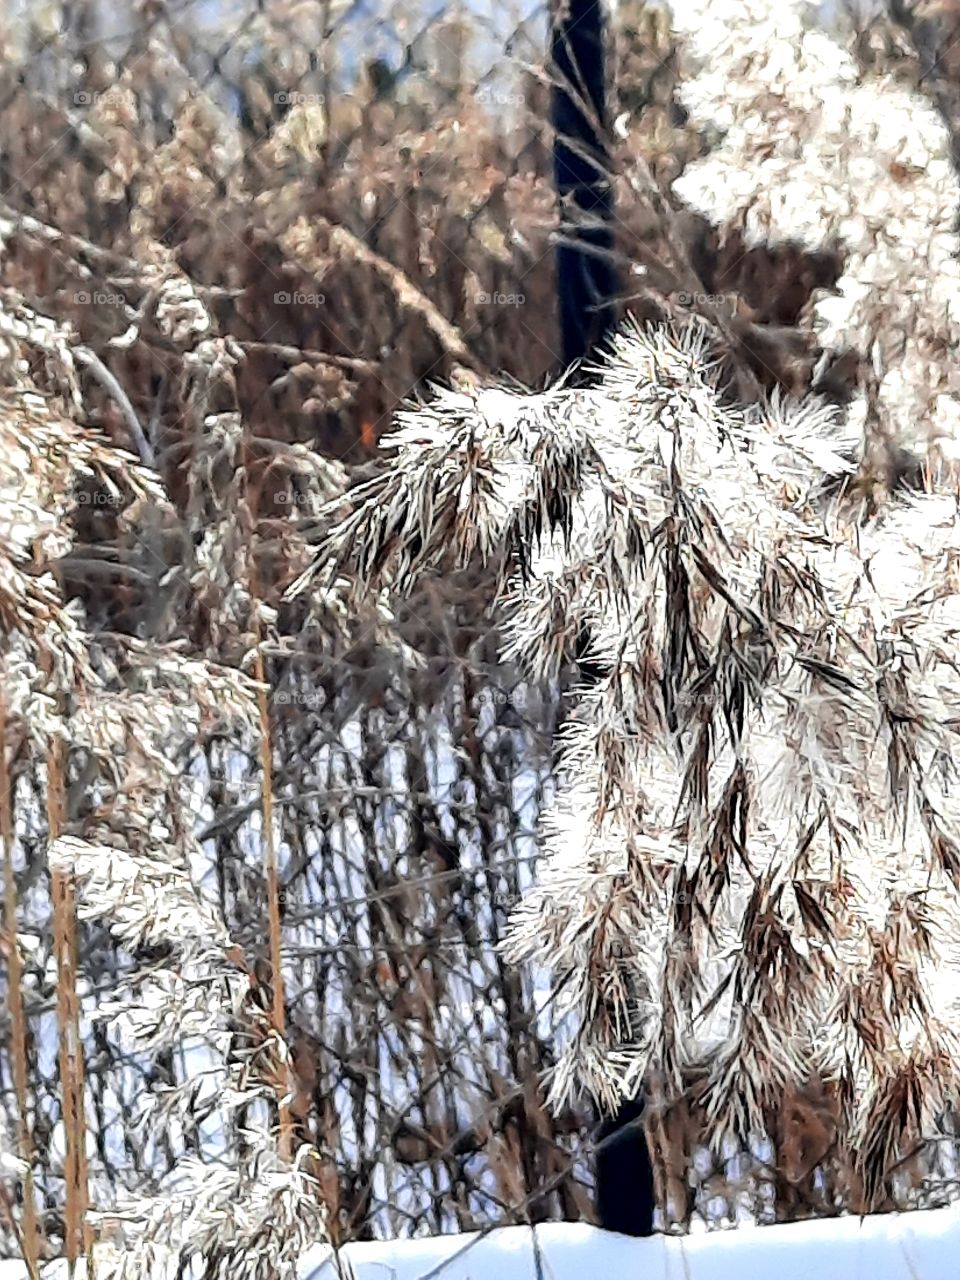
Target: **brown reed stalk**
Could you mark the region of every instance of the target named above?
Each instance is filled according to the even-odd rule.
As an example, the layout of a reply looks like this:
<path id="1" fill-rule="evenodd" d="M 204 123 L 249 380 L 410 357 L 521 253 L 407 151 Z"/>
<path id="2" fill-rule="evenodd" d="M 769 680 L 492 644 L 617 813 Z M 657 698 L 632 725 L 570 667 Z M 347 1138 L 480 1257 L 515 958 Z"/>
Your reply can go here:
<path id="1" fill-rule="evenodd" d="M 260 753 L 262 780 L 262 804 L 267 892 L 270 964 L 272 981 L 271 1021 L 278 1049 L 285 1056 L 278 1062 L 277 1085 L 279 1116 L 279 1151 L 281 1158 L 290 1159 L 293 1153 L 293 1116 L 290 1103 L 293 1094 L 291 1073 L 285 1052 L 285 1007 L 281 955 L 280 887 L 274 830 L 272 767 L 272 743 L 265 667 L 261 645 L 261 636 L 256 593 L 252 588 L 251 593 L 254 602 L 255 630 L 254 666 L 256 679 L 259 685 L 257 695 L 260 724 Z M 256 579 L 252 569 L 251 578 Z"/>
<path id="2" fill-rule="evenodd" d="M 17 894 L 13 863 L 13 830 L 11 800 L 11 782 L 7 765 L 7 712 L 5 696 L 0 688 L 0 839 L 3 849 L 4 881 L 4 926 L 9 954 L 8 1001 L 11 1029 L 11 1051 L 18 1118 L 17 1131 L 18 1156 L 26 1166 L 23 1178 L 23 1203 L 21 1241 L 24 1259 L 30 1280 L 38 1280 L 42 1232 L 36 1208 L 33 1172 L 33 1145 L 29 1119 L 27 1086 L 28 1076 L 27 1030 L 22 991 L 22 966 L 17 938 Z"/>
<path id="3" fill-rule="evenodd" d="M 56 1001 L 59 1044 L 59 1068 L 65 1141 L 65 1202 L 64 1251 L 72 1275 L 78 1256 L 79 1216 L 77 1187 L 75 1137 L 76 1133 L 74 1067 L 75 1056 L 72 1035 L 70 990 L 73 984 L 73 976 L 70 971 L 69 930 L 65 921 L 72 908 L 69 876 L 55 867 L 52 871 L 52 886 L 54 945 L 58 976 Z M 46 810 L 50 845 L 59 837 L 62 829 L 63 779 L 60 741 L 54 738 L 48 747 Z"/>
<path id="4" fill-rule="evenodd" d="M 476 372 L 481 372 L 481 364 L 466 345 L 459 329 L 446 318 L 420 288 L 398 267 L 373 250 L 345 226 L 332 224 L 325 219 L 315 219 L 315 229 L 325 228 L 329 234 L 331 251 L 341 260 L 354 262 L 371 269 L 384 281 L 401 308 L 418 316 L 437 340 L 448 357 L 454 362 Z"/>
<path id="5" fill-rule="evenodd" d="M 80 1003 L 76 988 L 76 977 L 80 970 L 73 877 L 68 880 L 69 911 L 65 914 L 66 940 L 70 962 L 71 1029 L 75 1051 L 73 1064 L 75 1099 L 74 1108 L 77 1194 L 81 1237 L 84 1254 L 87 1260 L 87 1280 L 95 1280 L 93 1252 L 94 1235 L 87 1214 L 89 1207 L 89 1173 L 86 1149 L 85 1064 L 80 1027 Z"/>
<path id="6" fill-rule="evenodd" d="M 55 867 L 52 872 L 54 947 L 57 965 L 57 1016 L 63 1121 L 65 1134 L 65 1213 L 64 1250 L 72 1276 L 81 1253 L 91 1254 L 92 1240 L 86 1218 L 88 1204 L 87 1167 L 85 1148 L 84 1077 L 79 1021 L 79 1003 L 76 986 L 77 968 L 76 911 L 73 876 Z M 48 827 L 48 841 L 52 844 L 63 832 L 64 774 L 62 742 L 53 738 L 48 749 L 46 810 Z"/>
<path id="7" fill-rule="evenodd" d="M 278 1099 L 278 1152 L 281 1159 L 290 1160 L 293 1154 L 294 1120 L 291 1104 L 295 1095 L 294 1080 L 286 1044 L 286 1025 L 281 943 L 280 889 L 274 826 L 273 757 L 267 679 L 262 647 L 262 632 L 259 607 L 260 599 L 256 562 L 251 558 L 249 573 L 249 587 L 254 644 L 254 675 L 258 684 L 257 700 L 260 729 L 260 759 L 262 779 L 262 809 L 264 832 L 264 860 L 267 889 L 269 948 L 271 979 L 271 1004 L 270 1019 L 275 1048 L 274 1062 L 270 1064 L 270 1072 Z M 256 524 L 256 497 L 249 486 L 252 464 L 249 443 L 245 435 L 241 448 L 244 497 L 251 522 Z"/>

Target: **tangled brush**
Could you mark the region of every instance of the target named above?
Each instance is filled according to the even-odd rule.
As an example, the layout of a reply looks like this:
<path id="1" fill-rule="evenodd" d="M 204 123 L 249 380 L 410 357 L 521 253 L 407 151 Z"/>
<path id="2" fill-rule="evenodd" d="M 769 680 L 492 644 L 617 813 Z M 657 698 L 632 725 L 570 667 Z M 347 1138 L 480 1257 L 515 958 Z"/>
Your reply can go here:
<path id="1" fill-rule="evenodd" d="M 358 584 L 408 592 L 419 579 L 480 558 L 503 561 L 496 594 L 506 616 L 506 653 L 538 678 L 558 676 L 573 664 L 592 673 L 562 734 L 558 798 L 542 820 L 540 883 L 516 909 L 506 950 L 513 961 L 547 966 L 572 1031 L 551 1075 L 551 1100 L 558 1106 L 584 1088 L 607 1110 L 656 1073 L 668 1102 L 694 1097 L 698 1140 L 715 1146 L 775 1132 L 787 1099 L 817 1094 L 829 1111 L 828 1139 L 814 1157 L 843 1171 L 836 1184 L 850 1206 L 881 1205 L 894 1167 L 934 1134 L 956 1100 L 960 834 L 955 754 L 960 727 L 958 502 L 952 493 L 903 494 L 866 521 L 848 489 L 858 463 L 858 436 L 835 408 L 812 400 L 735 409 L 724 403 L 698 332 L 632 329 L 615 338 L 597 387 L 526 394 L 500 389 L 440 393 L 431 404 L 405 413 L 385 442 L 394 464 L 353 491 L 351 511 L 327 537 L 313 573 L 337 575 L 350 565 Z"/>

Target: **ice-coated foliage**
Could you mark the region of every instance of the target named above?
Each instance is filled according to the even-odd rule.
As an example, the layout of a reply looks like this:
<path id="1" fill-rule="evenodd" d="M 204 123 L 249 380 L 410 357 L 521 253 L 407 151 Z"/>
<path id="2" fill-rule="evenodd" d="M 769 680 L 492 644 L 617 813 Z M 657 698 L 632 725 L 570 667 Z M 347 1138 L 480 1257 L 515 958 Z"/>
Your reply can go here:
<path id="1" fill-rule="evenodd" d="M 839 252 L 843 266 L 835 287 L 814 297 L 811 320 L 820 343 L 827 351 L 857 350 L 871 373 L 859 412 L 887 435 L 924 453 L 930 444 L 946 460 L 956 460 L 960 405 L 953 353 L 960 338 L 960 269 L 956 217 L 960 194 L 946 125 L 927 96 L 891 73 L 864 73 L 851 53 L 818 26 L 820 8 L 811 0 L 725 0 L 720 4 L 692 0 L 676 8 L 674 23 L 687 38 L 687 55 L 699 72 L 684 82 L 678 95 L 695 122 L 719 138 L 707 154 L 691 163 L 673 185 L 674 193 L 724 233 L 741 233 L 746 246 L 795 244 L 809 251 Z"/>
<path id="2" fill-rule="evenodd" d="M 556 675 L 576 658 L 594 673 L 563 733 L 558 799 L 541 824 L 543 859 L 538 885 L 516 910 L 507 950 L 512 961 L 546 964 L 576 1029 L 551 1076 L 557 1104 L 584 1087 L 610 1108 L 653 1070 L 675 1097 L 697 1075 L 701 1137 L 714 1141 L 772 1130 L 785 1096 L 819 1085 L 833 1101 L 838 1148 L 868 1203 L 877 1198 L 895 1159 L 928 1134 L 956 1093 L 960 846 L 956 743 L 960 722 L 960 674 L 956 662 L 960 512 L 954 495 L 933 493 L 898 499 L 866 525 L 844 491 L 857 452 L 840 412 L 815 402 L 735 409 L 724 404 L 698 337 L 656 329 L 619 335 L 596 390 L 556 388 L 542 394 L 441 392 L 429 406 L 404 414 L 386 446 L 394 455 L 390 469 L 355 492 L 353 512 L 328 538 L 321 564 L 404 590 L 420 575 L 507 548 L 501 584 L 510 654 L 535 675 Z"/>

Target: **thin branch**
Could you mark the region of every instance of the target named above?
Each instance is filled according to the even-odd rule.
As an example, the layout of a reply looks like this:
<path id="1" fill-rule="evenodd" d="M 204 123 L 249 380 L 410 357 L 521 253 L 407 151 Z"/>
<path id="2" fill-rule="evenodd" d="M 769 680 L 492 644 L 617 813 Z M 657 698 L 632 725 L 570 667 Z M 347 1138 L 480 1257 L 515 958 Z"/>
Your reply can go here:
<path id="1" fill-rule="evenodd" d="M 155 467 L 155 457 L 153 449 L 128 397 L 117 379 L 94 352 L 85 346 L 75 346 L 73 350 L 74 357 L 89 371 L 114 400 L 121 410 L 126 424 L 135 444 L 140 461 L 146 466 Z"/>

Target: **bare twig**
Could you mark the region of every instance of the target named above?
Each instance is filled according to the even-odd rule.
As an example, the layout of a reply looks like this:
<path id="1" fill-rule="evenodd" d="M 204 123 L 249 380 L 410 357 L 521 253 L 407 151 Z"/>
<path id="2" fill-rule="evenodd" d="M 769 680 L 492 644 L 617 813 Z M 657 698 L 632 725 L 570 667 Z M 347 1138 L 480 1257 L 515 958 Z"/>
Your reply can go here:
<path id="1" fill-rule="evenodd" d="M 83 346 L 75 346 L 73 350 L 75 358 L 89 371 L 114 400 L 121 410 L 123 417 L 134 443 L 141 462 L 150 467 L 155 467 L 155 458 L 153 449 L 128 397 L 117 379 L 94 352 Z"/>

